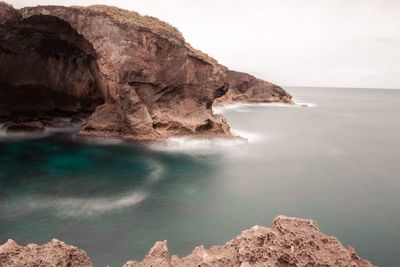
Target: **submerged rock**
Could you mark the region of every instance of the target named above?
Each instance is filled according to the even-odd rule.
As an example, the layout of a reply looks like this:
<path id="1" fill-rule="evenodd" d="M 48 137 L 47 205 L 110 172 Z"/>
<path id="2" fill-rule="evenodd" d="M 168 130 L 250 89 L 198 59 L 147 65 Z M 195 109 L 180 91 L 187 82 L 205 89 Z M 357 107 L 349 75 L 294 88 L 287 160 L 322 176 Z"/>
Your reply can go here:
<path id="1" fill-rule="evenodd" d="M 37 121 L 33 121 L 31 122 L 27 122 L 13 123 L 6 125 L 6 131 L 9 132 L 40 132 L 45 131 L 45 127 L 41 122 Z"/>
<path id="2" fill-rule="evenodd" d="M 141 262 L 135 261 L 128 261 L 123 267 L 176 267 L 180 266 L 184 267 L 211 266 L 231 267 L 270 266 L 311 266 L 370 267 L 374 266 L 368 261 L 361 259 L 352 247 L 344 247 L 336 238 L 326 235 L 319 230 L 315 221 L 283 216 L 278 216 L 275 220 L 272 228 L 257 226 L 243 232 L 238 236 L 222 246 L 216 246 L 206 249 L 202 246 L 196 247 L 191 254 L 185 257 L 170 256 L 167 245 L 167 241 L 157 242 Z M 88 256 L 83 251 L 55 240 L 41 246 L 30 244 L 26 246 L 19 246 L 14 241 L 10 240 L 0 247 L 0 266 L 91 266 Z"/>
<path id="3" fill-rule="evenodd" d="M 31 115 L 32 117 L 51 116 L 55 113 L 64 112 L 71 114 L 82 112 L 92 113 L 86 124 L 82 125 L 80 133 L 85 135 L 121 137 L 139 140 L 157 140 L 178 135 L 232 136 L 228 124 L 222 116 L 213 114 L 211 107 L 215 99 L 228 93 L 229 95 L 217 101 L 221 103 L 225 99 L 232 101 L 290 101 L 290 97 L 284 90 L 245 74 L 237 75 L 207 55 L 191 47 L 176 28 L 153 17 L 142 16 L 137 13 L 106 6 L 73 7 L 53 6 L 43 6 L 24 8 L 18 11 L 5 4 L 0 4 L 0 117 L 14 117 Z M 246 77 L 248 85 L 247 89 L 240 77 Z"/>

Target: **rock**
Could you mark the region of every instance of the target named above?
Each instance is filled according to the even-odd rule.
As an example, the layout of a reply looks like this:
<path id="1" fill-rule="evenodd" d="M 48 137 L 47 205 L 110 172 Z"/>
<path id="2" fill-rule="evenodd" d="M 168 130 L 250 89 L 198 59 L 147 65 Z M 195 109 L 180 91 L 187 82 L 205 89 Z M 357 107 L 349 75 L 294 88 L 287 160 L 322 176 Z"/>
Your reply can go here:
<path id="1" fill-rule="evenodd" d="M 314 221 L 283 216 L 278 216 L 274 221 L 274 227 L 270 228 L 259 226 L 255 226 L 248 230 L 244 231 L 238 236 L 222 246 L 216 246 L 206 249 L 202 246 L 195 248 L 191 254 L 183 258 L 179 258 L 175 256 L 169 257 L 168 249 L 165 242 L 156 244 L 142 262 L 127 262 L 123 267 L 134 267 L 157 266 L 174 267 L 183 266 L 187 267 L 208 266 L 219 266 L 224 267 L 235 266 L 239 267 L 260 266 L 349 266 L 369 267 L 373 265 L 368 261 L 361 259 L 351 247 L 347 248 L 342 245 L 336 238 L 328 236 L 319 231 L 317 224 Z"/>
<path id="2" fill-rule="evenodd" d="M 8 16 L 0 22 L 0 65 L 8 68 L 0 68 L 0 118 L 12 116 L 16 117 L 29 115 L 33 117 L 53 116 L 59 112 L 65 112 L 73 115 L 82 112 L 91 112 L 88 122 L 82 125 L 80 133 L 85 135 L 122 137 L 138 140 L 161 140 L 171 136 L 188 135 L 215 136 L 232 136 L 226 120 L 219 115 L 214 115 L 211 108 L 215 99 L 221 97 L 227 92 L 236 92 L 239 84 L 228 69 L 209 56 L 191 47 L 176 28 L 153 17 L 142 16 L 137 13 L 106 6 L 73 7 L 53 6 L 43 6 L 24 8 L 18 11 L 2 3 L 0 11 Z M 275 87 L 252 85 L 246 94 L 259 101 L 290 101 L 280 96 L 285 92 Z M 262 84 L 262 81 L 251 76 L 251 84 Z M 259 92 L 262 96 L 256 97 Z"/>
<path id="3" fill-rule="evenodd" d="M 227 104 L 237 102 L 249 103 L 272 102 L 278 102 L 291 104 L 293 103 L 292 98 L 287 92 L 280 87 L 276 85 L 257 78 L 251 75 L 244 73 L 233 71 L 227 71 L 227 74 L 229 86 L 228 90 L 222 97 L 218 98 L 213 102 L 216 104 Z"/>
<path id="4" fill-rule="evenodd" d="M 272 228 L 256 226 L 244 231 L 238 236 L 222 246 L 216 246 L 206 249 L 202 246 L 196 247 L 191 254 L 185 257 L 170 256 L 167 245 L 167 241 L 157 242 L 141 262 L 131 261 L 127 262 L 123 267 L 180 267 L 215 266 L 228 267 L 275 266 L 304 266 L 373 267 L 371 263 L 358 257 L 354 249 L 350 247 L 344 247 L 336 238 L 326 235 L 319 230 L 315 221 L 283 216 L 278 216 L 275 220 Z M 45 245 L 40 246 L 33 244 L 25 246 L 20 246 L 10 239 L 0 247 L 0 266 L 92 266 L 87 255 L 81 250 L 57 240 L 53 240 Z"/>
<path id="5" fill-rule="evenodd" d="M 17 21 L 21 18 L 21 14 L 10 5 L 6 3 L 2 2 L 0 2 L 0 24 L 3 24 L 9 22 L 13 22 Z"/>
<path id="6" fill-rule="evenodd" d="M 75 247 L 67 245 L 60 241 L 53 239 L 52 241 L 43 245 L 29 244 L 26 246 L 19 246 L 14 240 L 9 240 L 4 244 L 0 246 L 0 266 L 5 267 L 30 266 L 41 266 L 45 267 L 50 266 L 67 266 L 86 267 L 93 266 L 85 252 Z"/>
<path id="7" fill-rule="evenodd" d="M 40 132 L 45 131 L 45 127 L 41 122 L 37 121 L 33 121 L 31 122 L 27 122 L 13 123 L 6 125 L 6 131 L 9 132 Z"/>

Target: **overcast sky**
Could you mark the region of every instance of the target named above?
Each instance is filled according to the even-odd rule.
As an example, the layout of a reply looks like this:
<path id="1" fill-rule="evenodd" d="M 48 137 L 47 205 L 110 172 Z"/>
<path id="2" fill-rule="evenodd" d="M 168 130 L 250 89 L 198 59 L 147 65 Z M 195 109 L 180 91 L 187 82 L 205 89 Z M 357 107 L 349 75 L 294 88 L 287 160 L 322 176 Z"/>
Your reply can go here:
<path id="1" fill-rule="evenodd" d="M 65 0 L 12 0 L 8 2 L 19 8 L 41 4 L 70 5 L 108 4 L 154 16 L 166 21 L 178 28 L 192 45 L 214 57 L 221 63 L 233 69 L 250 73 L 281 85 L 312 86 L 363 87 L 376 88 L 400 88 L 400 0 L 223 0 Z"/>

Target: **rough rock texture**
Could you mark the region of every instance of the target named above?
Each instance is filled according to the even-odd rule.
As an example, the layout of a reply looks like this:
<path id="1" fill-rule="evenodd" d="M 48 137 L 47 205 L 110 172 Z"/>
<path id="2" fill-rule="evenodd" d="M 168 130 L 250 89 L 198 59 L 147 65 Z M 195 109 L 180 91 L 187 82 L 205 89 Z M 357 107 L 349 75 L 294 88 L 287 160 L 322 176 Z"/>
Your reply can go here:
<path id="1" fill-rule="evenodd" d="M 234 93 L 243 91 L 242 83 L 226 68 L 210 57 L 187 44 L 179 31 L 168 24 L 147 16 L 142 16 L 137 13 L 106 6 L 77 7 L 45 6 L 25 8 L 17 11 L 1 3 L 0 39 L 0 120 L 12 120 L 21 114 L 25 117 L 29 114 L 35 118 L 61 112 L 69 114 L 80 112 L 88 112 L 93 113 L 81 129 L 81 133 L 87 135 L 123 137 L 139 140 L 157 140 L 177 135 L 231 136 L 228 125 L 222 116 L 213 114 L 211 107 L 215 99 L 220 97 L 228 91 Z M 250 86 L 239 100 L 244 98 L 271 101 L 288 101 L 288 96 L 283 90 L 260 83 L 264 82 L 248 75 Z"/>
<path id="2" fill-rule="evenodd" d="M 145 267 L 150 266 L 167 267 L 184 266 L 188 267 L 193 266 L 219 266 L 223 267 L 234 266 L 248 267 L 253 266 L 347 266 L 351 267 L 362 266 L 373 266 L 371 263 L 358 257 L 354 249 L 350 247 L 346 248 L 335 238 L 326 235 L 319 231 L 318 227 L 314 221 L 282 216 L 278 216 L 274 221 L 273 229 L 260 226 L 255 226 L 249 230 L 244 231 L 238 236 L 222 246 L 216 246 L 206 249 L 202 246 L 195 248 L 191 254 L 185 257 L 181 258 L 169 255 L 168 249 L 166 241 L 162 242 L 157 242 L 142 262 L 127 262 L 123 267 Z"/>
<path id="3" fill-rule="evenodd" d="M 86 267 L 93 266 L 85 252 L 75 247 L 67 245 L 60 241 L 53 239 L 52 241 L 43 245 L 29 244 L 26 246 L 20 246 L 14 240 L 9 240 L 4 244 L 0 246 L 0 266 L 5 267 L 35 266 L 48 267 L 62 267 L 66 266 L 81 267 Z"/>
<path id="4" fill-rule="evenodd" d="M 275 217 L 273 229 L 260 226 L 255 226 L 249 230 L 244 231 L 238 236 L 222 246 L 216 246 L 206 249 L 202 246 L 195 248 L 191 254 L 182 258 L 169 255 L 167 241 L 157 242 L 142 262 L 131 261 L 126 263 L 123 267 L 173 267 L 180 266 L 184 267 L 213 266 L 227 267 L 232 266 L 244 267 L 259 266 L 302 266 L 372 267 L 371 263 L 358 257 L 354 249 L 350 247 L 344 247 L 336 238 L 328 236 L 319 231 L 318 227 L 314 221 L 283 216 Z M 0 266 L 91 266 L 88 256 L 83 251 L 55 240 L 41 246 L 30 244 L 26 246 L 19 246 L 14 241 L 10 240 L 0 247 Z"/>
<path id="5" fill-rule="evenodd" d="M 280 102 L 289 104 L 293 103 L 292 98 L 287 92 L 280 87 L 276 85 L 257 78 L 251 75 L 244 73 L 233 71 L 227 71 L 227 75 L 229 87 L 226 93 L 222 97 L 218 98 L 213 102 L 216 104 L 227 104 L 237 102 L 249 103 L 270 102 Z"/>

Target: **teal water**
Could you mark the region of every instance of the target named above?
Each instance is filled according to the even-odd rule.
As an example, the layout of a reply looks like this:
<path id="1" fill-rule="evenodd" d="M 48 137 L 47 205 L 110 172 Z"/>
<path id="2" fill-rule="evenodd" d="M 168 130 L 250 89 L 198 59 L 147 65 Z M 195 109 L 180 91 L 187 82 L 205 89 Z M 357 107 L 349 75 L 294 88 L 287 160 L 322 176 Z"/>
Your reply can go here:
<path id="1" fill-rule="evenodd" d="M 248 138 L 250 142 L 210 141 L 197 141 L 189 139 L 175 139 L 164 144 L 142 145 L 79 138 L 70 133 L 58 133 L 40 138 L 18 138 L 0 137 L 0 243 L 12 238 L 23 245 L 29 242 L 44 243 L 55 237 L 85 250 L 96 266 L 119 266 L 128 260 L 143 258 L 155 241 L 167 239 L 172 254 L 184 255 L 200 244 L 207 246 L 224 243 L 245 229 L 256 224 L 270 226 L 274 217 L 280 214 L 315 219 L 323 231 L 356 248 L 361 256 L 380 266 L 399 266 L 400 228 L 400 91 L 391 90 L 340 89 L 318 88 L 289 88 L 296 99 L 316 104 L 310 107 L 292 107 L 264 105 L 239 105 L 217 110 L 226 116 L 233 129 Z"/>

